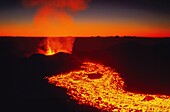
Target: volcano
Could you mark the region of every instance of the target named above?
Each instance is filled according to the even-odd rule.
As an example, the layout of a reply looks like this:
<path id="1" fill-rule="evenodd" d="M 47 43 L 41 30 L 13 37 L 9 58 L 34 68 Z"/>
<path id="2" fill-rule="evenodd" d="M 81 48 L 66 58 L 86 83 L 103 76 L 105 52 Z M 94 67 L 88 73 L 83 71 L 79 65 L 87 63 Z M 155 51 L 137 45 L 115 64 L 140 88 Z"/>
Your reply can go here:
<path id="1" fill-rule="evenodd" d="M 60 52 L 53 55 L 37 54 L 33 54 L 28 57 L 16 57 L 12 53 L 14 52 L 20 54 L 14 46 L 15 42 L 9 39 L 3 42 L 1 49 L 2 49 L 1 61 L 3 66 L 7 66 L 6 69 L 2 69 L 4 76 L 12 76 L 5 79 L 12 79 L 10 86 L 5 88 L 8 89 L 8 91 L 12 84 L 12 92 L 10 91 L 5 101 L 8 101 L 8 105 L 14 106 L 14 110 L 23 111 L 26 107 L 29 111 L 40 110 L 44 110 L 48 111 L 61 110 L 64 112 L 73 111 L 89 112 L 112 111 L 127 111 L 156 110 L 165 111 L 169 109 L 169 78 L 169 47 L 170 49 L 169 39 L 137 39 L 107 38 L 103 39 L 99 38 L 77 38 L 75 42 L 72 54 Z M 10 46 L 4 42 L 11 41 Z M 92 40 L 96 40 L 91 43 L 87 42 Z M 20 40 L 28 40 L 26 39 L 17 39 Z M 108 45 L 103 47 L 100 45 Z M 27 44 L 21 43 L 26 46 Z M 3 83 L 6 84 L 7 80 Z M 97 44 L 101 42 L 103 44 Z M 94 49 L 90 49 L 91 46 Z M 33 47 L 29 44 L 28 46 Z M 34 39 L 29 42 L 34 41 Z M 85 45 L 87 45 L 87 50 Z"/>

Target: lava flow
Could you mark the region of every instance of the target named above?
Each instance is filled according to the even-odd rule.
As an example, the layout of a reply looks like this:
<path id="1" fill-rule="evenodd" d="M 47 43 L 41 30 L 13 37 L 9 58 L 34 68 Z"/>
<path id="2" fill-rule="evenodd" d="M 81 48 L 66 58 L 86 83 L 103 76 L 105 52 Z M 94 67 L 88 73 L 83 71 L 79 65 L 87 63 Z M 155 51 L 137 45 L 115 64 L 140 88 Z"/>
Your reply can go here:
<path id="1" fill-rule="evenodd" d="M 170 112 L 170 96 L 162 95 L 158 95 L 142 94 L 132 93 L 124 90 L 124 82 L 123 80 L 117 72 L 109 67 L 102 65 L 89 62 L 85 62 L 81 67 L 81 70 L 73 71 L 69 73 L 57 75 L 56 76 L 48 77 L 47 78 L 49 82 L 50 83 L 60 87 L 67 88 L 67 94 L 69 95 L 80 104 L 89 105 L 97 108 L 103 111 L 120 112 Z"/>

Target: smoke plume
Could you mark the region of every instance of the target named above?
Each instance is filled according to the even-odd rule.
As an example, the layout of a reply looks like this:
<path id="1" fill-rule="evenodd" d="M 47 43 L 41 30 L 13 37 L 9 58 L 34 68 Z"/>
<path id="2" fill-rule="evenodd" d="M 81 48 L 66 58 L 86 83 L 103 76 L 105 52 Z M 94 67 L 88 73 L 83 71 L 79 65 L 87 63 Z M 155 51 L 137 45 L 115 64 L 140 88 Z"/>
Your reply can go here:
<path id="1" fill-rule="evenodd" d="M 87 5 L 90 0 L 23 0 L 23 5 L 26 7 L 33 8 L 37 8 L 37 11 L 34 17 L 34 23 L 36 27 L 41 28 L 41 30 L 47 31 L 47 29 L 49 30 L 56 31 L 60 29 L 59 27 L 63 25 L 67 28 L 71 28 L 71 25 L 74 25 L 73 19 L 72 15 L 75 14 L 75 13 L 86 9 L 88 5 Z M 67 30 L 69 29 L 64 29 Z"/>
<path id="2" fill-rule="evenodd" d="M 61 34 L 59 33 L 63 32 L 63 30 L 68 32 L 72 29 L 73 29 L 74 24 L 74 20 L 72 15 L 80 11 L 84 10 L 88 7 L 87 3 L 91 1 L 89 0 L 23 0 L 23 4 L 25 7 L 32 8 L 36 8 L 37 10 L 34 17 L 34 22 L 35 28 L 36 28 L 44 32 L 44 36 L 48 31 L 48 35 L 50 35 L 54 37 Z M 72 37 L 67 37 L 63 38 L 54 38 L 56 39 L 47 38 L 47 40 L 41 42 L 40 46 L 42 47 L 38 48 L 38 52 L 43 53 L 42 51 L 46 52 L 48 52 L 44 50 L 50 50 L 47 48 L 53 49 L 51 50 L 56 52 L 54 53 L 63 52 L 71 53 L 74 42 L 74 38 Z M 46 48 L 44 49 L 39 49 L 41 48 Z"/>

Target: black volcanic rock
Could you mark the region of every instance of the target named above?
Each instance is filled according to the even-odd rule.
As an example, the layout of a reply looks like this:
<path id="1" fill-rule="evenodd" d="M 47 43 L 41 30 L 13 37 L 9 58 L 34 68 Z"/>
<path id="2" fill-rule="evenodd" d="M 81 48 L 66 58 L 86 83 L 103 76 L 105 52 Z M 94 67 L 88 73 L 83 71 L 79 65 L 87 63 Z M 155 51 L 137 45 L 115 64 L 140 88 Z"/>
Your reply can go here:
<path id="1" fill-rule="evenodd" d="M 74 70 L 79 68 L 81 64 L 81 62 L 75 55 L 64 53 L 59 53 L 51 56 L 47 56 L 40 54 L 34 54 L 28 58 L 21 58 L 15 61 L 13 65 L 14 70 L 13 73 L 13 82 L 14 80 L 13 85 L 15 98 L 15 102 L 17 102 L 17 105 L 15 105 L 15 109 L 20 110 L 27 108 L 28 108 L 29 111 L 41 110 L 45 111 L 62 110 L 62 112 L 75 111 L 80 111 L 85 112 L 90 111 L 97 112 L 101 111 L 96 108 L 88 106 L 82 105 L 78 105 L 75 100 L 70 101 L 70 97 L 66 94 L 66 89 L 64 88 L 57 87 L 51 84 L 49 84 L 45 78 L 46 76 L 55 75 L 65 72 L 69 72 L 70 70 Z"/>
<path id="2" fill-rule="evenodd" d="M 32 65 L 36 65 L 37 66 L 32 66 L 32 67 L 37 69 L 38 70 L 40 71 L 38 72 L 43 72 L 47 75 L 53 75 L 69 71 L 69 70 L 73 70 L 74 69 L 79 68 L 79 67 L 81 64 L 80 60 L 75 56 L 71 54 L 61 52 L 54 55 L 48 56 L 47 56 L 40 54 L 33 54 L 29 59 Z"/>
<path id="3" fill-rule="evenodd" d="M 64 53 L 59 53 L 51 56 L 47 56 L 40 54 L 34 54 L 28 58 L 24 58 L 16 60 L 13 66 L 14 68 L 14 84 L 16 92 L 26 95 L 30 96 L 39 95 L 47 94 L 49 90 L 45 90 L 48 89 L 49 89 L 47 79 L 46 81 L 45 77 L 55 75 L 62 73 L 71 71 L 79 68 L 81 64 L 81 63 L 75 55 Z"/>
<path id="4" fill-rule="evenodd" d="M 126 87 L 125 90 L 139 93 L 156 94 L 163 94 L 170 95 L 170 88 L 169 84 L 170 76 L 170 39 L 132 39 L 122 42 L 120 42 L 124 40 L 123 39 L 121 40 L 114 40 L 122 43 L 112 45 L 110 47 L 90 52 L 85 52 L 75 51 L 73 52 L 77 55 L 78 54 L 81 58 L 85 60 L 87 59 L 93 62 L 101 63 L 114 69 L 118 72 L 119 72 L 122 78 L 124 79 Z"/>
<path id="5" fill-rule="evenodd" d="M 32 54 L 36 52 L 38 43 L 43 39 L 40 38 L 0 38 L 1 64 L 1 78 L 2 86 L 6 85 L 1 89 L 2 97 L 2 105 L 7 111 L 8 107 L 14 111 L 20 112 L 27 111 L 60 111 L 60 108 L 64 112 L 98 112 L 95 108 L 90 109 L 83 105 L 79 105 L 76 103 L 69 102 L 66 93 L 66 89 L 60 88 L 50 84 L 44 78 L 44 77 L 57 74 L 75 69 L 70 68 L 72 67 L 76 69 L 81 62 L 79 59 L 84 60 L 95 62 L 108 66 L 114 69 L 120 73 L 121 77 L 125 80 L 126 90 L 139 93 L 164 94 L 170 95 L 170 38 L 165 39 L 134 38 L 76 38 L 74 45 L 73 54 L 58 53 L 58 54 L 51 56 L 47 56 L 40 54 Z M 154 99 L 151 97 L 147 97 L 142 100 L 148 101 Z M 22 58 L 26 56 L 28 53 L 27 58 Z M 4 103 L 7 106 L 3 106 Z"/>

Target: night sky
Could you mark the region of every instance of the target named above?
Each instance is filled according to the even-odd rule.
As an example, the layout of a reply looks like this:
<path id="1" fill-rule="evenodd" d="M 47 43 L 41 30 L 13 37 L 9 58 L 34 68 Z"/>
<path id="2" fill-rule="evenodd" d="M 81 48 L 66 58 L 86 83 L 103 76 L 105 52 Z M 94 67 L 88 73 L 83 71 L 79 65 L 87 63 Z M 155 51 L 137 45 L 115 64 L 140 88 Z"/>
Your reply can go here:
<path id="1" fill-rule="evenodd" d="M 47 37 L 54 36 L 56 37 L 59 36 L 113 36 L 117 35 L 122 36 L 130 36 L 163 37 L 170 37 L 170 1 L 166 0 L 92 0 L 88 4 L 88 8 L 84 10 L 75 12 L 69 12 L 69 19 L 72 21 L 66 25 L 63 20 L 63 23 L 53 22 L 53 20 L 47 25 L 43 22 L 46 21 L 35 23 L 35 17 L 39 7 L 27 7 L 23 5 L 22 0 L 0 0 L 0 35 L 3 36 L 49 36 Z M 49 21 L 48 17 L 47 21 Z"/>

